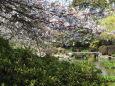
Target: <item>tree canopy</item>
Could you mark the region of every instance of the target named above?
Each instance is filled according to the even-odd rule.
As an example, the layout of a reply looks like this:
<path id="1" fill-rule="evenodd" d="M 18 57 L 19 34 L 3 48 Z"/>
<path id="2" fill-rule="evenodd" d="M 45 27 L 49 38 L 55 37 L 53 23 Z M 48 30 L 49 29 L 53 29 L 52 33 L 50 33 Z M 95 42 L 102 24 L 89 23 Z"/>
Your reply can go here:
<path id="1" fill-rule="evenodd" d="M 115 3 L 115 0 L 73 0 L 72 4 L 74 7 L 78 6 L 85 7 L 89 6 L 98 7 L 102 7 L 100 8 L 108 7 L 106 6 L 113 4 L 111 3 Z"/>
<path id="2" fill-rule="evenodd" d="M 0 33 L 10 39 L 13 40 L 24 43 L 28 45 L 35 46 L 35 47 L 39 45 L 41 48 L 41 45 L 45 45 L 43 44 L 47 45 L 52 42 L 56 42 L 56 44 L 60 43 L 64 44 L 68 46 L 69 45 L 73 44 L 75 43 L 70 43 L 74 41 L 79 42 L 85 44 L 89 43 L 93 36 L 92 34 L 95 33 L 99 33 L 97 32 L 104 31 L 97 26 L 97 22 L 96 17 L 98 17 L 98 15 L 103 15 L 101 14 L 91 13 L 87 13 L 85 10 L 81 11 L 76 11 L 75 8 L 71 7 L 68 7 L 61 5 L 61 3 L 57 1 L 58 2 L 50 3 L 49 1 L 43 0 L 9 0 L 1 0 L 0 5 L 0 24 L 1 22 L 0 29 L 1 27 Z M 46 46 L 44 47 L 46 50 Z"/>
<path id="3" fill-rule="evenodd" d="M 75 39 L 81 42 L 86 40 L 84 39 L 88 37 L 89 39 L 92 35 L 91 36 L 91 25 L 90 23 L 87 27 L 86 24 L 88 22 L 82 21 L 86 18 L 85 17 L 83 14 L 80 18 L 80 14 L 75 11 L 74 8 L 68 8 L 61 5 L 60 2 L 51 3 L 47 1 L 43 0 L 37 0 L 39 1 L 33 0 L 34 1 L 22 0 L 2 0 L 0 4 L 0 9 L 1 7 L 0 14 L 0 19 L 1 27 L 3 32 L 7 34 L 10 39 L 14 38 L 15 39 L 21 39 L 23 43 L 23 40 L 31 40 L 31 42 L 35 41 L 45 43 L 49 41 L 53 41 L 66 43 L 67 44 L 69 40 L 75 40 Z M 57 38 L 56 35 L 57 34 L 64 35 L 61 39 Z M 86 34 L 87 30 L 89 30 L 90 33 Z M 94 28 L 95 26 L 95 22 L 93 22 L 94 24 Z M 85 32 L 85 36 L 83 35 Z M 90 29 L 88 29 L 89 27 Z M 9 33 L 6 33 L 7 32 Z"/>

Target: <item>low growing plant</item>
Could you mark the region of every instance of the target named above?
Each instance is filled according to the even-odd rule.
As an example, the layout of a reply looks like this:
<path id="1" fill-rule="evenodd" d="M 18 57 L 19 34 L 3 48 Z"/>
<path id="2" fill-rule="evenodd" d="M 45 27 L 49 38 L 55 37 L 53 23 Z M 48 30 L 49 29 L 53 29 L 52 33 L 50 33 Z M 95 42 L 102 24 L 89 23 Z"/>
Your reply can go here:
<path id="1" fill-rule="evenodd" d="M 1 38 L 0 41 L 0 81 L 1 85 L 10 86 L 48 86 L 101 86 L 103 79 L 97 74 L 100 74 L 96 68 L 94 66 L 87 63 L 71 63 L 67 61 L 59 61 L 56 57 L 49 55 L 43 56 L 45 57 L 40 57 L 32 53 L 32 51 L 28 49 L 19 48 L 15 49 L 9 46 L 8 40 L 5 40 Z"/>

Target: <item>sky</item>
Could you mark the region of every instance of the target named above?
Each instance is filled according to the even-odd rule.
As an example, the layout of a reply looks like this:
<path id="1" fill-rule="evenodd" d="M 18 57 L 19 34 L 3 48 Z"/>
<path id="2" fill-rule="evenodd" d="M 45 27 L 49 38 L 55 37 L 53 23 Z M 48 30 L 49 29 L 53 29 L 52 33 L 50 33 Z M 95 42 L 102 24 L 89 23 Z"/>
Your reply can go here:
<path id="1" fill-rule="evenodd" d="M 59 1 L 65 4 L 65 3 L 68 4 L 73 1 L 71 0 L 47 0 L 49 1 L 56 2 L 54 1 Z"/>

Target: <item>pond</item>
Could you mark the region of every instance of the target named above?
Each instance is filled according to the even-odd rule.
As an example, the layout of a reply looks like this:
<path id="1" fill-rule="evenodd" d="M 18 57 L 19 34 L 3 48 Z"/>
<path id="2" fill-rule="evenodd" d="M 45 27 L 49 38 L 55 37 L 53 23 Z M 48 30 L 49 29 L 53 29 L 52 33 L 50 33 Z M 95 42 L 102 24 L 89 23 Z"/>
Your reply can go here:
<path id="1" fill-rule="evenodd" d="M 115 76 L 115 60 L 113 61 L 111 61 L 106 58 L 102 58 L 98 60 L 98 61 L 93 58 L 88 58 L 88 62 L 89 61 L 94 64 L 95 64 L 96 68 L 101 69 L 103 76 Z"/>
<path id="2" fill-rule="evenodd" d="M 114 80 L 115 80 L 115 60 L 110 61 L 109 59 L 105 58 L 101 58 L 98 60 L 94 59 L 96 58 L 90 57 L 92 58 L 87 58 L 86 62 L 87 61 L 90 62 L 95 65 L 95 67 L 101 70 L 102 74 L 106 79 L 107 77 L 107 80 L 111 80 L 109 81 Z M 115 86 L 115 82 L 107 82 L 107 84 L 106 82 L 107 86 Z M 81 59 L 77 59 L 75 60 L 86 61 L 82 59 Z"/>
<path id="3" fill-rule="evenodd" d="M 107 85 L 108 86 L 115 86 L 115 82 L 110 82 L 108 81 L 115 80 L 115 60 L 110 60 L 107 58 L 101 58 L 101 57 L 97 60 L 96 58 L 92 57 L 93 56 L 83 59 L 85 58 L 78 58 L 78 55 L 77 58 L 72 57 L 74 58 L 72 58 L 74 62 L 75 61 L 80 61 L 78 62 L 83 61 L 83 62 L 86 61 L 90 62 L 90 63 L 95 65 L 96 68 L 101 70 L 103 76 L 108 80 Z"/>
<path id="4" fill-rule="evenodd" d="M 112 79 L 115 79 L 115 60 L 111 61 L 106 58 L 99 59 L 98 61 L 93 58 L 89 58 L 88 61 L 89 61 L 93 64 L 95 64 L 96 68 L 100 69 L 102 71 L 102 75 L 105 77 L 112 77 Z M 115 86 L 115 82 L 110 82 L 106 84 L 108 85 L 106 86 Z"/>
<path id="5" fill-rule="evenodd" d="M 102 71 L 102 75 L 106 77 L 106 76 L 110 76 L 115 77 L 115 60 L 111 61 L 110 60 L 106 58 L 102 58 L 98 59 L 98 60 L 93 57 L 89 57 L 85 60 L 82 58 L 83 59 L 79 58 L 81 59 L 77 58 L 77 60 L 75 57 L 76 60 L 81 61 L 87 61 L 95 65 L 95 67 L 101 70 Z"/>

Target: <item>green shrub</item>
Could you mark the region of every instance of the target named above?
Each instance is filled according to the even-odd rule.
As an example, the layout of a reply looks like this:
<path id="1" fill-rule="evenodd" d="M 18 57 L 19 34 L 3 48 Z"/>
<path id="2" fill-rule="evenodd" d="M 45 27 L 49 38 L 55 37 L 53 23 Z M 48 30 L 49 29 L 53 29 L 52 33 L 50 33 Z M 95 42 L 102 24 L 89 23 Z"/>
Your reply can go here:
<path id="1" fill-rule="evenodd" d="M 93 40 L 90 45 L 89 47 L 92 48 L 98 48 L 99 44 L 99 40 Z"/>
<path id="2" fill-rule="evenodd" d="M 89 50 L 83 50 L 80 52 L 89 52 Z"/>
<path id="3" fill-rule="evenodd" d="M 115 54 L 112 54 L 113 57 L 115 57 Z"/>
<path id="4" fill-rule="evenodd" d="M 106 30 L 113 31 L 115 28 L 114 29 L 115 25 L 115 15 L 111 15 L 109 16 L 104 18 L 99 21 L 99 23 L 102 27 L 103 25 Z M 113 14 L 115 13 L 114 11 Z"/>
<path id="5" fill-rule="evenodd" d="M 83 59 L 83 55 L 81 54 L 75 54 L 74 57 L 75 55 L 75 59 Z"/>
<path id="6" fill-rule="evenodd" d="M 94 66 L 87 63 L 72 63 L 65 61 L 60 61 L 55 57 L 48 55 L 47 55 L 44 57 L 38 57 L 37 55 L 33 54 L 31 50 L 25 49 L 12 49 L 9 45 L 8 41 L 3 39 L 0 39 L 0 41 L 4 43 L 5 44 L 0 43 L 0 83 L 1 85 L 10 86 L 16 86 L 14 85 L 21 86 L 100 86 L 101 84 L 102 78 L 101 78 L 97 75 L 100 74 L 96 71 L 98 71 Z"/>

